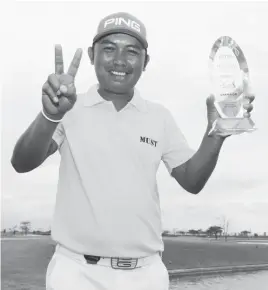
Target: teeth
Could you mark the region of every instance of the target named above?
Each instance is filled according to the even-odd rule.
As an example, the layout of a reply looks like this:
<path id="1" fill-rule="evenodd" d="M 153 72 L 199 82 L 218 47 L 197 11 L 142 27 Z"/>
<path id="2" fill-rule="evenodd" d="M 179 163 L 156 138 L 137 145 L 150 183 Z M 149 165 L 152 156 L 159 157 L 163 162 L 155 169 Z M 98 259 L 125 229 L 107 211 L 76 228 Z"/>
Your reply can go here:
<path id="1" fill-rule="evenodd" d="M 124 76 L 127 74 L 125 72 L 121 72 L 111 71 L 112 74 L 120 76 Z"/>

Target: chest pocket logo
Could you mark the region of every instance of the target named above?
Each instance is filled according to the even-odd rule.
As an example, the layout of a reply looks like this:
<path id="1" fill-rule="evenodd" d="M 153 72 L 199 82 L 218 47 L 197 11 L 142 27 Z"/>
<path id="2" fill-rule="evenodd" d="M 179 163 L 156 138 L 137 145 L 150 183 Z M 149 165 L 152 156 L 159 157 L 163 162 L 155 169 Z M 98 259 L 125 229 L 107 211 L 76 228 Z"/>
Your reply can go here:
<path id="1" fill-rule="evenodd" d="M 156 141 L 150 138 L 146 137 L 140 136 L 140 142 L 148 144 L 154 147 L 156 147 L 158 142 L 159 141 Z"/>

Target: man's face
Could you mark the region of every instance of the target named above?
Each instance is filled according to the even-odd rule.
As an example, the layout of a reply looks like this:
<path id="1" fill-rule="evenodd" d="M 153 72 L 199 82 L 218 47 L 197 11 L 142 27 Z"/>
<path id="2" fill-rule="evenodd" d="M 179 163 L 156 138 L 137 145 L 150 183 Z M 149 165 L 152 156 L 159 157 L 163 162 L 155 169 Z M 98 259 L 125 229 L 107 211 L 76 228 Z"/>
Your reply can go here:
<path id="1" fill-rule="evenodd" d="M 111 92 L 120 94 L 129 92 L 137 83 L 146 65 L 146 52 L 141 43 L 134 37 L 124 34 L 117 33 L 109 35 L 103 38 L 95 44 L 94 49 L 93 56 L 89 53 L 92 63 L 94 63 L 96 75 L 100 85 L 100 87 Z"/>

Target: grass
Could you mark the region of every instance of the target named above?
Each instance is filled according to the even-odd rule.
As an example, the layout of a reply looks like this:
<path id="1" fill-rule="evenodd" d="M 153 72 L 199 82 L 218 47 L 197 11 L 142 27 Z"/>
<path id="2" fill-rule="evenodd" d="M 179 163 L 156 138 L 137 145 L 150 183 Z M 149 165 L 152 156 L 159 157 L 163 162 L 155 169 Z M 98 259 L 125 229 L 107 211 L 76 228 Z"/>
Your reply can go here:
<path id="1" fill-rule="evenodd" d="M 210 243 L 209 240 L 200 238 L 179 237 L 177 238 L 168 238 L 164 239 L 165 243 L 165 250 L 163 255 L 163 259 L 168 269 L 175 269 L 198 268 L 208 267 L 227 266 L 235 266 L 268 263 L 268 245 L 244 244 L 238 244 L 236 239 L 230 239 L 227 243 L 223 240 L 216 241 L 212 240 Z"/>
<path id="2" fill-rule="evenodd" d="M 45 290 L 45 276 L 46 268 L 54 250 L 53 242 L 48 238 L 25 240 L 18 239 L 2 241 L 1 246 L 1 258 L 2 262 L 1 273 L 1 288 L 4 290 L 8 289 L 13 290 L 13 289 L 24 290 Z"/>
<path id="3" fill-rule="evenodd" d="M 163 255 L 163 260 L 168 269 L 176 269 L 219 266 L 238 265 L 253 264 L 268 263 L 268 251 L 267 246 L 246 245 L 239 245 L 233 241 L 226 243 L 222 241 L 212 242 L 204 239 L 181 237 L 176 238 L 165 238 L 165 251 Z M 19 238 L 11 240 L 5 240 L 0 243 L 2 244 L 1 251 L 2 253 L 1 282 L 3 290 L 45 290 L 45 276 L 46 268 L 53 253 L 54 249 L 54 244 L 49 237 L 41 237 L 43 238 L 24 240 Z"/>

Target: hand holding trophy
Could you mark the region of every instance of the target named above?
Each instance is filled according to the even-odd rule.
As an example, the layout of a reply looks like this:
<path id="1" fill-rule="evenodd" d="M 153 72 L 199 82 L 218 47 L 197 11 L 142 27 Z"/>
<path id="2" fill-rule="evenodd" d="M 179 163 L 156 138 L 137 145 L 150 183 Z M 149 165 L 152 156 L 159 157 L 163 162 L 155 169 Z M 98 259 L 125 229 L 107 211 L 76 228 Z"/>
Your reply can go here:
<path id="1" fill-rule="evenodd" d="M 223 36 L 216 40 L 212 47 L 209 59 L 209 70 L 212 93 L 215 97 L 214 105 L 218 113 L 218 117 L 213 123 L 208 135 L 213 135 L 226 136 L 239 134 L 256 130 L 255 125 L 251 119 L 249 112 L 252 107 L 251 102 L 255 99 L 251 92 L 251 87 L 250 83 L 248 66 L 244 55 L 241 49 L 231 37 Z"/>

